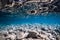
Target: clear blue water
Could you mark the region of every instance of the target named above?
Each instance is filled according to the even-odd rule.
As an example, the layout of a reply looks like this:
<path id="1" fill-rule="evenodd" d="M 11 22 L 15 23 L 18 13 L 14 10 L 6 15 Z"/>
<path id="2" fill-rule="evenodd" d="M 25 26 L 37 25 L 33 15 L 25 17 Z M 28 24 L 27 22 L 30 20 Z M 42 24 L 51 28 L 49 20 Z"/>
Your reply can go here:
<path id="1" fill-rule="evenodd" d="M 23 17 L 19 16 L 17 17 L 13 16 L 15 17 L 2 16 L 0 16 L 0 24 L 19 24 L 32 23 L 38 23 L 51 24 L 60 24 L 60 13 L 54 14 L 56 13 L 53 13 L 46 16 L 44 16 L 38 15 L 40 16 L 35 16 L 31 15 L 33 16 Z M 1 13 L 1 12 L 0 11 L 0 13 Z"/>
<path id="2" fill-rule="evenodd" d="M 21 16 L 22 15 L 16 14 L 17 16 L 16 16 L 13 14 L 13 16 L 9 14 L 3 12 L 0 12 L 1 15 L 0 15 L 0 30 L 3 29 L 7 27 L 7 25 L 11 25 L 12 23 L 13 25 L 17 25 L 18 24 L 20 25 L 20 24 L 29 24 L 30 23 L 30 24 L 38 23 L 39 24 L 40 23 L 40 24 L 47 24 L 50 25 L 51 23 L 52 25 L 59 24 L 60 25 L 60 13 L 56 13 L 56 14 L 53 12 L 53 13 L 51 13 L 51 14 L 49 13 L 48 15 L 45 16 L 44 15 L 27 15 L 22 13 L 23 15 Z M 10 16 L 7 16 L 7 15 L 10 15 Z M 19 16 L 18 15 L 19 15 Z M 12 17 L 11 16 L 12 16 Z M 24 17 L 25 16 L 25 17 Z M 2 24 L 2 25 L 1 25 Z"/>

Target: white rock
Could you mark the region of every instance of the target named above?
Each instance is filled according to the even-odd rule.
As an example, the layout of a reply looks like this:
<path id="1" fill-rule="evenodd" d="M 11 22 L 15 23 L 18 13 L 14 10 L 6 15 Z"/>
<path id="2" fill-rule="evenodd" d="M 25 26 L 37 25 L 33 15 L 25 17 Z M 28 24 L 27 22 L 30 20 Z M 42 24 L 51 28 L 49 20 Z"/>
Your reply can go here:
<path id="1" fill-rule="evenodd" d="M 7 34 L 9 35 L 5 38 L 11 38 L 11 40 L 15 40 L 16 36 L 13 32 L 12 34 Z"/>
<path id="2" fill-rule="evenodd" d="M 19 32 L 15 35 L 17 35 L 17 39 L 21 39 L 25 37 L 25 33 L 23 32 Z M 26 34 L 27 36 L 27 33 Z"/>

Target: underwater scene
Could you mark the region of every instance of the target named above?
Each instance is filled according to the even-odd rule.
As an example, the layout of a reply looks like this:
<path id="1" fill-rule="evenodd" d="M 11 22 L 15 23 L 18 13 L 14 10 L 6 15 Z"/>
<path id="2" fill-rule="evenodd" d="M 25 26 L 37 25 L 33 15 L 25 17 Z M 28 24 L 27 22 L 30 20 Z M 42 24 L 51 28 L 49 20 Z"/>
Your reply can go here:
<path id="1" fill-rule="evenodd" d="M 3 1 L 5 0 L 0 0 L 0 40 L 60 40 L 60 7 L 59 9 L 60 5 L 58 4 L 60 4 L 60 0 L 7 0 Z"/>

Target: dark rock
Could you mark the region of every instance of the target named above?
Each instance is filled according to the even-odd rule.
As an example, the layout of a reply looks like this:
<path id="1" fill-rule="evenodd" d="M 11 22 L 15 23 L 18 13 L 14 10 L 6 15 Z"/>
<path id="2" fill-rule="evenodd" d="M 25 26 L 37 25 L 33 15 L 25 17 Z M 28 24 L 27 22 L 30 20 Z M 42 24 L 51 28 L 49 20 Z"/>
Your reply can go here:
<path id="1" fill-rule="evenodd" d="M 35 32 L 29 32 L 28 36 L 25 38 L 36 38 L 37 40 L 37 36 Z"/>
<path id="2" fill-rule="evenodd" d="M 35 13 L 34 9 L 33 11 L 32 9 L 31 13 Z"/>
<path id="3" fill-rule="evenodd" d="M 57 37 L 56 40 L 59 40 Z"/>
<path id="4" fill-rule="evenodd" d="M 60 34 L 60 30 L 56 29 L 55 28 L 55 32 L 56 32 Z"/>
<path id="5" fill-rule="evenodd" d="M 9 36 L 7 34 L 3 34 L 5 38 L 6 37 Z"/>
<path id="6" fill-rule="evenodd" d="M 41 28 L 41 30 L 46 31 L 48 31 L 44 28 Z"/>
<path id="7" fill-rule="evenodd" d="M 4 40 L 11 40 L 11 38 L 7 38 Z"/>

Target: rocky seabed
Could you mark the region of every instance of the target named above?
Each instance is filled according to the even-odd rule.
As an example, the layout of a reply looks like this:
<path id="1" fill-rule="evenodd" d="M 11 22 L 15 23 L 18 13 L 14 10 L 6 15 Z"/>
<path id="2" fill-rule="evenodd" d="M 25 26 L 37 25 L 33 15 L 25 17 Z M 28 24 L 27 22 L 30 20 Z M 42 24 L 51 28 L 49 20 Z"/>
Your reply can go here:
<path id="1" fill-rule="evenodd" d="M 48 25 L 34 24 L 24 24 L 22 25 L 7 25 L 9 26 L 5 28 L 7 29 L 1 30 L 0 31 L 0 40 L 60 40 L 60 25 L 56 26 Z"/>

